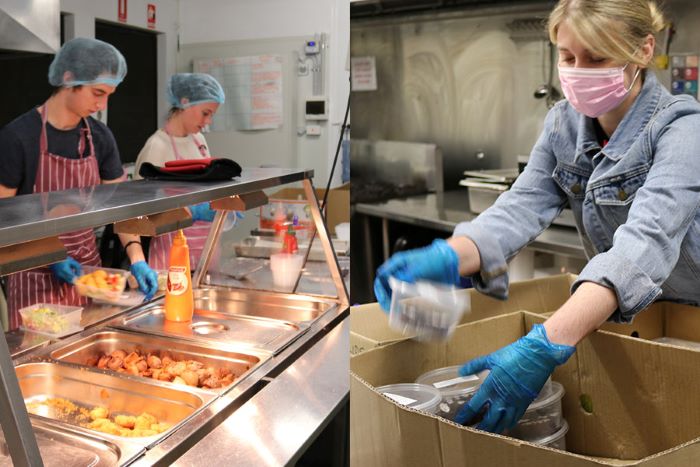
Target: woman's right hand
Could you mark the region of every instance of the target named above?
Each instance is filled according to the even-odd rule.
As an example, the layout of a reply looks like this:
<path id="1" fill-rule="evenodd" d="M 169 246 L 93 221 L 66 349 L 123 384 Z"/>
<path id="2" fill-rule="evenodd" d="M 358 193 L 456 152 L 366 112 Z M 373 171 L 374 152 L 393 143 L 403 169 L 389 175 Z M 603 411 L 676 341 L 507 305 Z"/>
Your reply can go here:
<path id="1" fill-rule="evenodd" d="M 459 267 L 459 257 L 453 248 L 443 239 L 435 239 L 432 244 L 426 247 L 396 253 L 390 258 L 378 269 L 374 283 L 374 292 L 379 303 L 384 310 L 389 310 L 391 299 L 391 289 L 388 282 L 389 277 L 393 276 L 400 280 L 407 282 L 414 282 L 418 280 L 425 280 L 457 286 L 460 284 Z"/>

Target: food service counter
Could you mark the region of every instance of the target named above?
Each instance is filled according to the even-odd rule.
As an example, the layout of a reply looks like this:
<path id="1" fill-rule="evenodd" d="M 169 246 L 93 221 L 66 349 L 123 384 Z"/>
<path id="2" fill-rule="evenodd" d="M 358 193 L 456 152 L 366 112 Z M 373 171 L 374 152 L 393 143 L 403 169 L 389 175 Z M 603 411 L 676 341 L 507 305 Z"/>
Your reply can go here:
<path id="1" fill-rule="evenodd" d="M 212 282 L 206 273 L 195 291 L 195 315 L 191 323 L 171 323 L 164 321 L 163 296 L 132 307 L 92 304 L 85 307 L 81 322 L 84 331 L 54 341 L 31 332 L 16 331 L 5 335 L 12 359 L 12 375 L 3 364 L 3 383 L 0 402 L 11 407 L 17 430 L 6 430 L 7 446 L 14 446 L 13 436 L 22 435 L 20 404 L 30 406 L 30 421 L 45 463 L 64 466 L 72 458 L 96 465 L 199 465 L 224 454 L 231 454 L 223 463 L 294 463 L 335 415 L 346 405 L 348 396 L 348 298 L 334 253 L 314 199 L 312 204 L 318 237 L 326 250 L 327 275 L 338 288 L 336 298 L 299 293 L 234 288 Z M 0 217 L 11 221 L 0 225 L 0 248 L 18 241 L 20 227 L 27 232 L 25 240 L 145 215 L 300 180 L 312 195 L 311 172 L 279 169 L 251 169 L 254 178 L 206 185 L 128 182 L 117 186 L 98 203 L 81 193 L 60 192 L 82 207 L 81 212 L 58 221 L 34 213 L 36 223 L 27 222 L 25 217 L 2 217 L 16 207 L 0 203 Z M 107 405 L 111 415 L 152 411 L 158 420 L 139 435 L 96 430 L 86 415 L 82 410 Z M 155 372 L 183 365 L 182 382 L 191 367 L 206 372 L 189 386 L 174 380 L 153 378 Z M 13 378 L 19 388 L 21 399 L 13 398 Z M 234 380 L 222 386 L 205 384 L 213 377 L 217 382 Z M 0 456 L 0 465 L 11 460 L 7 449 Z M 211 232 L 221 227 L 222 219 L 218 213 Z M 79 409 L 65 407 L 65 400 L 74 401 Z M 157 356 L 159 366 L 151 364 L 151 356 Z M 2 424 L 9 427 L 6 413 Z"/>

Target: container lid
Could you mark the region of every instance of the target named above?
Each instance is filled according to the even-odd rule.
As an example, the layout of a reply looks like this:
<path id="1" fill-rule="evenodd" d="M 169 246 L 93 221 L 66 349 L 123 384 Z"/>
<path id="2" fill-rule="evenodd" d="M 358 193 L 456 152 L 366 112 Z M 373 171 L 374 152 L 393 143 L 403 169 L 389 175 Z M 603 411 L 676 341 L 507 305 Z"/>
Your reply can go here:
<path id="1" fill-rule="evenodd" d="M 530 441 L 535 444 L 542 445 L 547 445 L 556 441 L 560 439 L 565 436 L 569 429 L 569 426 L 565 419 L 562 419 L 562 425 L 559 430 L 552 434 L 538 439 L 534 439 Z"/>
<path id="2" fill-rule="evenodd" d="M 382 386 L 377 388 L 377 391 L 383 394 L 398 403 L 417 410 L 429 410 L 438 406 L 442 399 L 440 391 L 433 387 L 424 384 L 408 383 L 400 383 Z"/>
<path id="3" fill-rule="evenodd" d="M 564 388 L 559 382 L 551 381 L 551 390 L 549 393 L 542 391 L 538 397 L 532 402 L 526 411 L 526 413 L 529 412 L 534 411 L 547 406 L 561 399 L 564 395 Z"/>
<path id="4" fill-rule="evenodd" d="M 467 395 L 475 392 L 480 386 L 489 373 L 488 369 L 476 375 L 459 376 L 460 365 L 435 369 L 423 374 L 416 379 L 416 383 L 428 385 L 436 388 L 445 396 Z"/>
<path id="5" fill-rule="evenodd" d="M 470 305 L 470 296 L 462 290 L 456 287 L 422 280 L 411 283 L 400 280 L 393 276 L 390 276 L 388 281 L 392 290 L 400 294 L 408 296 L 420 296 L 421 298 L 444 307 L 449 307 L 455 310 L 456 321 L 461 317 L 461 313 Z"/>

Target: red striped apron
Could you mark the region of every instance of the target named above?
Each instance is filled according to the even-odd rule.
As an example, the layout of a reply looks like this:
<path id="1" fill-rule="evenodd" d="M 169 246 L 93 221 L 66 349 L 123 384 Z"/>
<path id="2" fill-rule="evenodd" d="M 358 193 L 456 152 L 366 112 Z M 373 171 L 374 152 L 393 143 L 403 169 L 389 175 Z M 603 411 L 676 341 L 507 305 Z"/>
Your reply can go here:
<path id="1" fill-rule="evenodd" d="M 39 109 L 42 120 L 39 161 L 33 191 L 37 193 L 88 187 L 100 184 L 101 180 L 90 129 L 87 119 L 82 119 L 85 127 L 80 129 L 80 135 L 78 149 L 79 159 L 71 159 L 50 153 L 48 149 L 46 126 L 47 119 L 46 104 Z M 48 303 L 70 305 L 85 305 L 88 299 L 77 294 L 75 288 L 71 285 L 59 282 L 48 268 L 37 268 L 8 276 L 8 296 L 9 326 L 10 330 L 18 328 L 20 323 L 19 309 L 38 303 Z M 93 229 L 85 229 L 58 236 L 67 250 L 67 254 L 82 264 L 93 266 L 100 266 L 101 262 Z M 86 145 L 89 145 L 89 154 L 84 156 Z"/>
<path id="2" fill-rule="evenodd" d="M 190 263 L 192 270 L 196 269 L 198 263 L 212 223 L 203 221 L 196 221 L 192 226 L 184 230 L 186 236 L 190 254 Z M 174 233 L 168 233 L 152 238 L 149 249 L 149 265 L 155 270 L 167 270 L 169 266 L 169 255 Z M 204 158 L 210 157 L 207 147 L 199 141 L 193 133 L 190 136 L 199 150 L 200 155 Z M 173 138 L 167 127 L 163 129 L 169 137 L 176 161 L 186 158 L 180 155 Z"/>

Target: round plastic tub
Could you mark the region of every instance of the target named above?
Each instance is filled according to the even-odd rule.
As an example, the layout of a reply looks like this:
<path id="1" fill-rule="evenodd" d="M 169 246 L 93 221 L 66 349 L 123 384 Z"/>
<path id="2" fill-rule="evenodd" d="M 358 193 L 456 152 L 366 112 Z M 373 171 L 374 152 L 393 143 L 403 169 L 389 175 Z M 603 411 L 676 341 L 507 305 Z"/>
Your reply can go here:
<path id="1" fill-rule="evenodd" d="M 377 391 L 383 394 L 398 403 L 417 410 L 421 410 L 432 414 L 436 414 L 442 397 L 439 390 L 431 386 L 422 384 L 410 383 L 399 383 L 378 387 Z"/>
<path id="2" fill-rule="evenodd" d="M 461 365 L 453 366 L 436 369 L 425 373 L 416 379 L 416 383 L 428 385 L 434 387 L 440 391 L 441 395 L 441 401 L 436 414 L 451 420 L 456 416 L 463 404 L 469 401 L 473 396 L 489 373 L 488 369 L 476 375 L 460 376 L 459 371 Z"/>
<path id="3" fill-rule="evenodd" d="M 464 312 L 470 305 L 469 295 L 457 288 L 423 281 L 408 283 L 390 276 L 389 284 L 392 289 L 392 297 L 389 318 L 390 327 L 404 334 L 414 334 L 416 339 L 423 341 L 444 341 L 453 333 Z"/>
<path id="4" fill-rule="evenodd" d="M 546 384 L 537 399 L 532 402 L 517 425 L 509 431 L 508 435 L 520 439 L 528 441 L 533 441 L 548 437 L 558 432 L 565 423 L 562 414 L 561 400 L 564 395 L 564 387 L 559 383 L 555 382 L 551 382 L 551 390 L 547 391 Z"/>
<path id="5" fill-rule="evenodd" d="M 564 420 L 562 420 L 562 426 L 554 434 L 538 439 L 530 441 L 536 444 L 546 446 L 552 448 L 563 450 L 566 450 L 566 439 L 565 437 L 569 429 L 568 423 Z"/>

